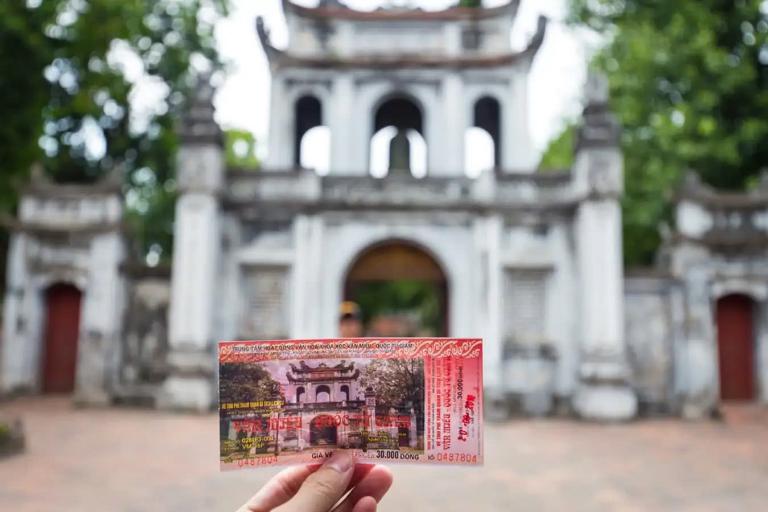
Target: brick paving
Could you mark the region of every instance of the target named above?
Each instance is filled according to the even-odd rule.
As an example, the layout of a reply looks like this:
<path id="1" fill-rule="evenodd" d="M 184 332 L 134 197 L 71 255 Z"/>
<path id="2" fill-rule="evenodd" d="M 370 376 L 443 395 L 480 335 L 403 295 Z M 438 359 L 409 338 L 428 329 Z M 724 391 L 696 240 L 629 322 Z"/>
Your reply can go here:
<path id="1" fill-rule="evenodd" d="M 557 420 L 528 420 L 488 426 L 486 436 L 486 466 L 480 469 L 395 467 L 395 485 L 380 507 L 382 511 L 604 511 L 757 511 L 768 510 L 768 413 L 765 408 L 728 408 L 724 421 L 692 423 L 675 420 L 648 420 L 625 425 L 599 425 Z M 22 416 L 29 444 L 26 454 L 0 461 L 0 509 L 18 512 L 51 510 L 131 512 L 136 511 L 232 511 L 276 471 L 269 469 L 220 474 L 217 469 L 217 423 L 214 415 L 191 416 L 132 409 L 76 409 L 64 398 L 35 398 L 0 404 L 0 416 Z"/>

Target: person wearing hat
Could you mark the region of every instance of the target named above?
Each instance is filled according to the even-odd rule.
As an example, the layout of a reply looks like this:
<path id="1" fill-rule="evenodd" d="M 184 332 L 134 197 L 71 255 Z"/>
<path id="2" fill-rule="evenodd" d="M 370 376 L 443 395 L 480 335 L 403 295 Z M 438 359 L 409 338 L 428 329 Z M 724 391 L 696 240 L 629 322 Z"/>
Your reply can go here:
<path id="1" fill-rule="evenodd" d="M 345 301 L 340 305 L 339 328 L 339 333 L 341 338 L 352 338 L 361 337 L 363 333 L 362 317 L 360 307 L 355 302 L 349 301 Z"/>

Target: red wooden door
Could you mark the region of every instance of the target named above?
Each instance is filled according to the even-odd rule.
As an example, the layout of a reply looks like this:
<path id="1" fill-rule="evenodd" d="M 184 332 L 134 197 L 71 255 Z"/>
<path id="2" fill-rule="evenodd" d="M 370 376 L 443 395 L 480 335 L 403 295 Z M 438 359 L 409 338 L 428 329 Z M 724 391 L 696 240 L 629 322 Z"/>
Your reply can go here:
<path id="1" fill-rule="evenodd" d="M 753 303 L 750 298 L 742 295 L 730 295 L 719 299 L 717 306 L 717 318 L 720 390 L 721 400 L 754 400 L 754 350 L 753 327 Z"/>
<path id="2" fill-rule="evenodd" d="M 43 391 L 47 393 L 66 393 L 74 391 L 77 356 L 81 301 L 81 292 L 71 285 L 53 285 L 46 293 L 47 311 L 45 330 L 45 347 L 43 359 Z"/>

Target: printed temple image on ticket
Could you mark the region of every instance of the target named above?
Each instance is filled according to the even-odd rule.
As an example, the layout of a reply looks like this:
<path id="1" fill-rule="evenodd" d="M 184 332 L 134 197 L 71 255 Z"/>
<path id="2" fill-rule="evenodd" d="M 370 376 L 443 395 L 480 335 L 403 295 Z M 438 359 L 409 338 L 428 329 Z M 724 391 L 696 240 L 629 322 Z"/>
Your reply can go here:
<path id="1" fill-rule="evenodd" d="M 478 339 L 404 339 L 343 339 L 222 342 L 219 346 L 220 465 L 223 470 L 322 461 L 336 449 L 351 449 L 359 459 L 393 462 L 478 465 L 482 463 L 482 341 Z"/>

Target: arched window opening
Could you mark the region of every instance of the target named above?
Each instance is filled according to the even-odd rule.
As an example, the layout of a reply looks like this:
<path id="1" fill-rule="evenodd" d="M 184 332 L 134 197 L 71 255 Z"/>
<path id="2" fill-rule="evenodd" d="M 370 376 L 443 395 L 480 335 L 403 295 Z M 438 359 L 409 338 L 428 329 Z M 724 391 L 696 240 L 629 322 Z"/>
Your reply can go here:
<path id="1" fill-rule="evenodd" d="M 307 95 L 298 99 L 295 106 L 294 166 L 315 169 L 320 173 L 326 173 L 329 167 L 330 145 L 330 130 L 323 123 L 322 104 L 315 96 Z"/>
<path id="2" fill-rule="evenodd" d="M 340 386 L 340 391 L 344 401 L 349 401 L 349 386 L 345 385 Z"/>
<path id="3" fill-rule="evenodd" d="M 296 403 L 300 405 L 305 394 L 305 388 L 303 387 L 299 387 L 296 391 Z"/>
<path id="4" fill-rule="evenodd" d="M 466 152 L 466 168 L 468 176 L 476 176 L 486 170 L 499 168 L 501 164 L 501 108 L 497 99 L 488 96 L 484 96 L 476 101 L 473 110 L 473 126 L 467 130 L 465 136 Z"/>
<path id="5" fill-rule="evenodd" d="M 331 398 L 329 386 L 325 385 L 319 385 L 316 390 L 316 402 L 318 403 L 329 402 Z"/>
<path id="6" fill-rule="evenodd" d="M 374 123 L 374 133 L 371 139 L 370 158 L 370 166 L 371 174 L 376 177 L 383 177 L 387 175 L 412 175 L 416 177 L 425 177 L 427 172 L 427 153 L 423 127 L 423 120 L 421 111 L 415 103 L 409 99 L 401 97 L 396 97 L 383 102 L 376 112 Z"/>

